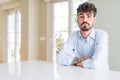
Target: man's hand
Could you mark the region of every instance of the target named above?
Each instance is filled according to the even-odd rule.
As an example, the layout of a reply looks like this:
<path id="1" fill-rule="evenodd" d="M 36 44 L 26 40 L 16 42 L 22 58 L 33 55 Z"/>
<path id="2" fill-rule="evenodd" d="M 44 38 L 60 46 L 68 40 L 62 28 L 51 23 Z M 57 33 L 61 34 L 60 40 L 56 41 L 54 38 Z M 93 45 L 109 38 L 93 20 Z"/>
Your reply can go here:
<path id="1" fill-rule="evenodd" d="M 82 57 L 83 60 L 86 60 L 90 57 L 85 56 Z"/>
<path id="2" fill-rule="evenodd" d="M 76 64 L 76 66 L 83 67 L 83 66 L 82 62 L 80 62 Z"/>
<path id="3" fill-rule="evenodd" d="M 83 61 L 88 59 L 90 57 L 84 56 L 83 55 L 82 60 L 81 62 L 79 62 L 75 64 L 76 66 L 83 67 L 83 66 L 82 61 Z"/>

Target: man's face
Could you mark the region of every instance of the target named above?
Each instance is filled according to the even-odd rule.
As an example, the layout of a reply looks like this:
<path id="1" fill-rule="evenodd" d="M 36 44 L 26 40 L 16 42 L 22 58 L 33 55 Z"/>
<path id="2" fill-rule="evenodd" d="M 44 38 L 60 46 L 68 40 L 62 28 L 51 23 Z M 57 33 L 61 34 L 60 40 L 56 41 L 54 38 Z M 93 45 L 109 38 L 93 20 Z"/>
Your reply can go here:
<path id="1" fill-rule="evenodd" d="M 96 20 L 96 19 L 93 14 L 93 12 L 79 12 L 78 14 L 77 21 L 81 30 L 84 31 L 89 31 L 93 26 Z"/>

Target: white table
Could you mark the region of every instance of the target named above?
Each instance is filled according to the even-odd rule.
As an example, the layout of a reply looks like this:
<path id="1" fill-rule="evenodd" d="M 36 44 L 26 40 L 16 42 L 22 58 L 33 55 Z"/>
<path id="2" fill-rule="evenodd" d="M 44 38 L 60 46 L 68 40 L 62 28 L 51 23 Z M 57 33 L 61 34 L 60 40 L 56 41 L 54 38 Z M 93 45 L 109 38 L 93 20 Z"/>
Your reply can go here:
<path id="1" fill-rule="evenodd" d="M 58 78 L 60 78 L 60 80 L 120 80 L 120 72 L 114 71 L 103 71 L 92 69 L 86 69 L 74 66 L 58 66 L 57 70 Z"/>
<path id="2" fill-rule="evenodd" d="M 0 64 L 0 80 L 56 80 L 55 75 L 55 68 L 53 63 L 41 61 L 33 60 L 35 61 L 26 61 L 17 63 L 7 64 L 9 63 L 5 64 Z"/>
<path id="3" fill-rule="evenodd" d="M 89 69 L 84 69 L 79 67 L 71 66 L 57 66 L 56 68 L 56 65 L 52 63 L 43 61 L 39 61 L 36 60 L 32 61 L 24 61 L 24 62 L 8 64 L 9 63 L 4 64 L 0 64 L 0 80 L 116 80 L 114 79 L 120 80 L 120 72 L 114 71 L 101 71 Z"/>

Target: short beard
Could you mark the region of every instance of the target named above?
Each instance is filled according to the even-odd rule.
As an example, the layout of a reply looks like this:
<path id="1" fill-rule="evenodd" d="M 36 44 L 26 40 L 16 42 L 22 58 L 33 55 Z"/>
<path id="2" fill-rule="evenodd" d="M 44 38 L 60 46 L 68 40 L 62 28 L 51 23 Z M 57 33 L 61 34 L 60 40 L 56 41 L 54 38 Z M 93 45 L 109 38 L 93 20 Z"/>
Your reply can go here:
<path id="1" fill-rule="evenodd" d="M 85 25 L 84 27 L 80 29 L 83 31 L 88 31 L 93 27 L 88 28 L 87 29 Z"/>
<path id="2" fill-rule="evenodd" d="M 89 31 L 92 27 L 87 28 L 87 26 L 80 27 L 81 29 L 83 31 Z M 83 22 L 83 24 L 82 22 L 80 26 L 82 26 L 84 24 L 88 24 L 90 27 L 90 24 L 86 22 Z"/>

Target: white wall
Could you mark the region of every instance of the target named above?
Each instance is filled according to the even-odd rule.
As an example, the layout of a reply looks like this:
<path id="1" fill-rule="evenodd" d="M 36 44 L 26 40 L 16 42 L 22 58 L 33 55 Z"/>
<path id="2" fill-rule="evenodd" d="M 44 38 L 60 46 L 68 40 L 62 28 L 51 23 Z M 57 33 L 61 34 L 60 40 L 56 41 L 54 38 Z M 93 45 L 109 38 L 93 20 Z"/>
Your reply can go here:
<path id="1" fill-rule="evenodd" d="M 3 17 L 4 15 L 1 9 L 0 11 L 0 63 L 4 62 L 3 61 L 3 56 L 4 58 L 3 51 L 4 51 L 3 48 L 4 36 L 3 32 L 4 34 L 4 26 L 3 28 L 4 24 L 2 23 L 4 23 L 3 19 L 5 18 Z"/>
<path id="2" fill-rule="evenodd" d="M 46 42 L 47 44 L 46 39 L 47 32 L 46 29 L 47 31 L 46 26 L 47 25 L 46 22 L 47 21 L 46 18 L 47 20 L 46 15 L 47 14 L 46 11 L 47 11 L 46 8 L 46 2 L 45 4 L 44 0 L 21 0 L 21 4 L 22 20 L 22 38 L 21 53 L 21 59 L 22 61 L 25 60 L 38 59 L 43 60 L 47 60 L 47 56 L 45 55 L 47 55 L 46 51 L 47 53 Z"/>
<path id="3" fill-rule="evenodd" d="M 113 70 L 119 70 L 120 72 L 120 61 L 119 63 L 120 59 L 120 35 L 119 37 L 120 31 L 119 32 L 120 28 L 120 0 L 88 0 L 89 2 L 93 2 L 96 6 L 98 10 L 97 17 L 97 21 L 95 27 L 105 29 L 109 34 L 109 61 L 110 69 Z"/>
<path id="4" fill-rule="evenodd" d="M 29 30 L 29 56 L 28 54 L 29 58 L 30 59 L 40 59 L 40 38 L 39 40 L 40 36 L 40 0 L 29 0 L 29 15 L 28 13 L 29 17 L 29 24 L 28 22 Z"/>

